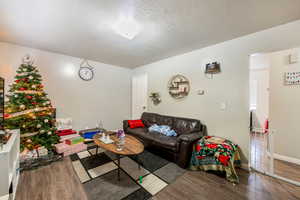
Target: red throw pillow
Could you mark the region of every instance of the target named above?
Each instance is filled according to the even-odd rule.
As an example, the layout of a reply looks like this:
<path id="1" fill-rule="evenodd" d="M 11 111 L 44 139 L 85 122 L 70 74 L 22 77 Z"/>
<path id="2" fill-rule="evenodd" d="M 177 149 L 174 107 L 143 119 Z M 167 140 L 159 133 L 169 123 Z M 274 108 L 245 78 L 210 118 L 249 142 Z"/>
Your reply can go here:
<path id="1" fill-rule="evenodd" d="M 129 127 L 133 129 L 134 128 L 136 128 L 145 127 L 145 126 L 142 121 L 143 120 L 128 120 Z"/>

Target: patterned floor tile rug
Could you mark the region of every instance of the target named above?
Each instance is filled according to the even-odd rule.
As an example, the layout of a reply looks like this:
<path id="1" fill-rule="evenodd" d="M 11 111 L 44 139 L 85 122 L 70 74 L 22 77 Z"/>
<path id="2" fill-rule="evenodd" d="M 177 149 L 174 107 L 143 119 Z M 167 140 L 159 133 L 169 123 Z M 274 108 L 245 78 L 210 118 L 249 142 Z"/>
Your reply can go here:
<path id="1" fill-rule="evenodd" d="M 116 155 L 112 153 L 99 148 L 98 150 L 98 154 L 96 154 L 96 146 L 89 146 L 87 151 L 84 151 L 70 156 L 75 171 L 83 185 L 90 200 L 145 200 L 149 199 L 175 180 L 186 171 L 175 164 L 164 159 L 147 151 L 145 151 L 137 157 L 135 156 L 131 156 L 121 157 L 120 162 L 121 171 L 120 176 L 121 178 L 119 182 L 117 172 L 118 167 Z M 139 169 L 137 161 L 141 166 Z M 139 181 L 142 176 L 142 182 Z"/>

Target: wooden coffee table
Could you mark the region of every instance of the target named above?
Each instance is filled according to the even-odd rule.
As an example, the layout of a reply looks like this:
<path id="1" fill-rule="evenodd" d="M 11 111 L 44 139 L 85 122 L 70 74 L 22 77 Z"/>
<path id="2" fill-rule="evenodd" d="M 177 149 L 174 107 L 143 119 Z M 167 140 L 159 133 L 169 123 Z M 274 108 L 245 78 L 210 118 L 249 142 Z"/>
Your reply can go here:
<path id="1" fill-rule="evenodd" d="M 131 155 L 136 155 L 136 156 L 144 151 L 144 146 L 139 140 L 132 136 L 127 134 L 125 138 L 125 143 L 122 151 L 118 151 L 116 142 L 117 144 L 118 139 L 116 135 L 117 134 L 111 134 L 110 137 L 114 142 L 115 143 L 107 144 L 104 143 L 100 140 L 98 139 L 102 136 L 99 136 L 98 134 L 93 137 L 95 145 L 96 144 L 97 145 L 96 154 L 98 153 L 98 147 L 99 147 L 106 150 L 111 152 L 117 155 L 118 175 L 118 180 L 120 180 L 120 156 L 122 155 L 126 156 Z M 138 166 L 140 170 L 140 164 L 138 160 Z"/>

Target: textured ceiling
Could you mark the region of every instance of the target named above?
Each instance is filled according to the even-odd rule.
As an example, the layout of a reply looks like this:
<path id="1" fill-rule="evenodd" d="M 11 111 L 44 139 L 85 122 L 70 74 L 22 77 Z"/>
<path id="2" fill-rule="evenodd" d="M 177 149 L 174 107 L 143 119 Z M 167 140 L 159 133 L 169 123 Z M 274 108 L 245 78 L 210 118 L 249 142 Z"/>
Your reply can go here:
<path id="1" fill-rule="evenodd" d="M 162 59 L 187 52 L 234 38 L 295 20 L 300 19 L 300 0 L 25 0 L 0 0 L 0 41 L 9 42 L 22 45 L 97 61 L 109 64 L 132 68 L 157 61 Z M 114 33 L 111 27 L 121 15 L 133 15 L 142 27 L 141 33 L 132 40 L 128 40 Z"/>

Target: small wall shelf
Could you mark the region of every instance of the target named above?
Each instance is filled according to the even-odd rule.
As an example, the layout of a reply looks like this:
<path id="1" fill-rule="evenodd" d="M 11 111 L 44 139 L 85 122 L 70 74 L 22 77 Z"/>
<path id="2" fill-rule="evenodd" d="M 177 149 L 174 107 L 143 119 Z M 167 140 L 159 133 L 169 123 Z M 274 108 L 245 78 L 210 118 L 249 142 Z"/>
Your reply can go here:
<path id="1" fill-rule="evenodd" d="M 176 99 L 180 99 L 185 97 L 188 96 L 190 89 L 190 85 L 189 81 L 185 76 L 181 75 L 176 75 L 172 77 L 169 82 L 168 85 L 169 94 L 174 98 Z"/>

